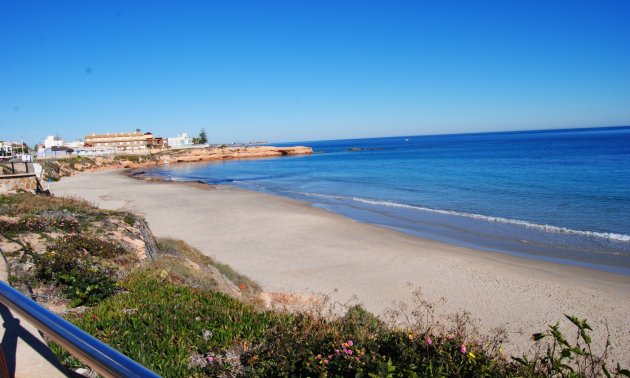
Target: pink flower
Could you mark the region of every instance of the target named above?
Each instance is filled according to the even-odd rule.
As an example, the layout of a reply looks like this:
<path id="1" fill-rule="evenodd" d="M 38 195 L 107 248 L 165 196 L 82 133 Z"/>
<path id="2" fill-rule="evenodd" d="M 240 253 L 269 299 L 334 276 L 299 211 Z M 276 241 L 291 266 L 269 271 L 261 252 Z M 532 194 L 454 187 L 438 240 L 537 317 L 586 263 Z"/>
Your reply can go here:
<path id="1" fill-rule="evenodd" d="M 350 355 L 354 354 L 353 353 L 353 351 L 351 350 L 347 350 L 347 354 Z"/>
<path id="2" fill-rule="evenodd" d="M 321 354 L 318 354 L 317 357 L 318 360 L 321 360 Z"/>
<path id="3" fill-rule="evenodd" d="M 467 349 L 465 345 L 463 343 L 460 348 L 460 352 L 465 354 L 467 351 Z"/>
<path id="4" fill-rule="evenodd" d="M 209 362 L 213 362 L 214 360 L 215 359 L 211 356 L 210 356 L 205 359 Z"/>
<path id="5" fill-rule="evenodd" d="M 325 364 L 328 364 L 329 363 L 328 359 L 326 359 L 322 362 Z"/>
<path id="6" fill-rule="evenodd" d="M 352 340 L 348 340 L 347 345 L 351 347 L 353 346 L 353 341 Z"/>
<path id="7" fill-rule="evenodd" d="M 328 360 L 331 360 L 333 357 L 333 355 L 329 355 L 328 358 Z"/>
<path id="8" fill-rule="evenodd" d="M 340 353 L 339 349 L 335 349 L 335 353 L 338 354 Z"/>
<path id="9" fill-rule="evenodd" d="M 428 334 L 426 337 L 425 335 L 425 340 L 428 345 L 432 345 L 432 340 Z"/>

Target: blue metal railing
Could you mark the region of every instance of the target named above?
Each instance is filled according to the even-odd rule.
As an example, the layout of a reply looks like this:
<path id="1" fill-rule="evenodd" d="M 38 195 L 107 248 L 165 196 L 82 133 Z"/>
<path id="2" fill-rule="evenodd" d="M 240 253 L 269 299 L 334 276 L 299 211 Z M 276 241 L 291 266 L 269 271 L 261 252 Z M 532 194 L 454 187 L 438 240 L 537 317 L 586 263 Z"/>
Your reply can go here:
<path id="1" fill-rule="evenodd" d="M 0 302 L 18 314 L 76 357 L 100 374 L 107 377 L 159 377 L 158 375 L 70 323 L 24 295 L 4 282 L 0 280 Z"/>

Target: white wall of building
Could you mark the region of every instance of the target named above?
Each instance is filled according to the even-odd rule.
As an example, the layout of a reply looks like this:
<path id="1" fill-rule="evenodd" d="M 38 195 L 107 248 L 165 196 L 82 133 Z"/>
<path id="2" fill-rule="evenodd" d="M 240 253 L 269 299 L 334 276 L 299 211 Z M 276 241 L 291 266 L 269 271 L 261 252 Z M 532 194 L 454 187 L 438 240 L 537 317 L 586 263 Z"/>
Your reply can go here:
<path id="1" fill-rule="evenodd" d="M 63 145 L 63 141 L 61 138 L 57 138 L 53 136 L 47 136 L 44 141 L 44 148 L 49 149 L 53 147 L 60 147 Z"/>
<path id="2" fill-rule="evenodd" d="M 175 137 L 171 138 L 167 138 L 167 143 L 168 147 L 173 148 L 183 148 L 192 147 L 193 145 L 192 140 L 193 139 L 189 137 L 187 133 L 183 133 Z"/>
<path id="3" fill-rule="evenodd" d="M 12 154 L 12 144 L 9 142 L 0 142 L 0 156 L 11 156 Z"/>
<path id="4" fill-rule="evenodd" d="M 84 146 L 84 142 L 80 141 L 81 140 L 77 140 L 72 142 L 67 142 L 63 143 L 63 146 L 74 149 L 82 148 Z"/>

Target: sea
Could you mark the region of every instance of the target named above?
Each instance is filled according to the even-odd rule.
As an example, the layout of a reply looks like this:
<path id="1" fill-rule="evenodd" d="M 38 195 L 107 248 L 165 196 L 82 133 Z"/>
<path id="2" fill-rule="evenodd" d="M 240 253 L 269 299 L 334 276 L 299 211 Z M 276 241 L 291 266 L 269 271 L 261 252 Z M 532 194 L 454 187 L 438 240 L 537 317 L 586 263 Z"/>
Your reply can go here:
<path id="1" fill-rule="evenodd" d="M 630 275 L 630 127 L 598 128 L 397 137 L 277 143 L 273 145 L 305 145 L 313 148 L 314 155 L 250 160 L 235 160 L 201 163 L 164 165 L 151 170 L 151 175 L 174 181 L 195 181 L 210 184 L 226 184 L 300 200 L 359 221 L 393 229 L 416 236 L 467 247 Z"/>

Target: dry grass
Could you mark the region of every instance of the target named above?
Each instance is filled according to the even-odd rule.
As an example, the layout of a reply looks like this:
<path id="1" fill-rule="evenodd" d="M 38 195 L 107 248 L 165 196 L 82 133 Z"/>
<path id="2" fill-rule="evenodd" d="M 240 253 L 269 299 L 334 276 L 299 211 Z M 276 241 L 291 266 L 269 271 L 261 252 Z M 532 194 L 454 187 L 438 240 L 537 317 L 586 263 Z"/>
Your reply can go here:
<path id="1" fill-rule="evenodd" d="M 0 195 L 0 214 L 11 216 L 25 215 L 30 214 L 38 214 L 47 211 L 89 212 L 97 212 L 101 211 L 93 204 L 82 199 L 50 196 L 35 196 L 29 193 L 20 193 L 12 195 Z"/>
<path id="2" fill-rule="evenodd" d="M 166 270 L 174 277 L 195 287 L 209 288 L 220 291 L 249 303 L 257 303 L 259 294 L 261 290 L 258 284 L 237 272 L 228 265 L 217 262 L 181 240 L 166 238 L 159 238 L 157 242 L 159 250 L 165 256 L 154 264 Z"/>

